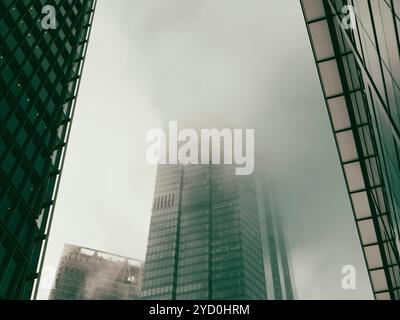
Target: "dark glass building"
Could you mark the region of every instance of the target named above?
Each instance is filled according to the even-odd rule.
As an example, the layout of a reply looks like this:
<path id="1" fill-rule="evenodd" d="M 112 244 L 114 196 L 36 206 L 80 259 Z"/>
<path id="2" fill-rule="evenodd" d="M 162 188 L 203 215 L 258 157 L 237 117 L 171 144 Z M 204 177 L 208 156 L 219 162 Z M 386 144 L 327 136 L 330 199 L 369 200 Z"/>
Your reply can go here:
<path id="1" fill-rule="evenodd" d="M 0 299 L 29 299 L 38 282 L 51 223 L 54 206 L 72 119 L 96 1 L 92 0 L 0 0 Z M 50 15 L 51 11 L 47 5 L 52 5 L 56 15 Z"/>
<path id="2" fill-rule="evenodd" d="M 354 213 L 355 220 L 374 294 L 376 299 L 400 299 L 400 260 L 399 256 L 400 206 L 400 74 L 399 32 L 400 22 L 400 2 L 396 0 L 359 0 L 355 1 L 329 0 L 302 0 L 301 2 L 318 70 L 329 115 Z"/>
<path id="3" fill-rule="evenodd" d="M 265 210 L 263 204 L 258 198 L 264 195 L 257 191 L 266 189 L 258 188 L 254 176 L 236 176 L 234 167 L 230 165 L 160 165 L 158 169 L 145 265 L 143 295 L 144 299 L 181 300 L 214 300 L 237 299 L 262 300 L 267 299 L 266 275 L 269 271 L 275 277 L 271 284 L 276 292 L 269 293 L 267 298 L 288 299 L 293 297 L 291 285 L 283 285 L 286 265 L 281 253 L 285 250 L 284 243 L 276 238 L 278 228 L 269 224 L 274 223 L 269 208 Z M 274 254 L 272 263 L 266 258 Z M 269 239 L 267 235 L 272 230 Z"/>
<path id="4" fill-rule="evenodd" d="M 141 291 L 143 276 L 143 262 L 133 259 L 101 251 L 83 247 L 71 245 L 65 245 L 58 268 L 54 286 L 50 293 L 49 300 L 133 300 L 141 298 Z"/>
<path id="5" fill-rule="evenodd" d="M 254 176 L 235 176 L 235 167 L 228 165 L 160 165 L 158 169 L 146 259 L 143 289 L 143 297 L 147 299 L 186 300 L 203 299 L 207 300 L 228 299 L 266 299 L 266 291 L 258 212 Z"/>
<path id="6" fill-rule="evenodd" d="M 273 203 L 272 195 L 268 185 L 268 178 L 260 176 L 257 180 L 258 203 L 260 215 L 261 236 L 263 249 L 265 275 L 267 287 L 267 296 L 268 300 L 292 300 L 296 299 L 296 293 L 294 275 L 290 252 L 287 245 L 282 218 L 277 205 Z"/>

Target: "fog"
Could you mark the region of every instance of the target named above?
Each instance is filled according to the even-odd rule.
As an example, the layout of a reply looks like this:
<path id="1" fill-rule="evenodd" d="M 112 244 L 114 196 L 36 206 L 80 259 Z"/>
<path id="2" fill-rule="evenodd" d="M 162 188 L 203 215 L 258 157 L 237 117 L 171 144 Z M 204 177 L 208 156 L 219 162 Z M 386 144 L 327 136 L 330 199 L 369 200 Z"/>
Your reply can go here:
<path id="1" fill-rule="evenodd" d="M 285 217 L 285 232 L 292 255 L 298 299 L 369 299 L 372 295 L 328 117 L 299 1 L 289 0 L 276 2 L 259 0 L 242 1 L 214 0 L 99 0 L 74 121 L 48 248 L 39 298 L 47 298 L 64 242 L 72 243 L 144 260 L 145 254 L 156 168 L 146 162 L 146 134 L 151 128 L 164 128 L 169 121 L 178 121 L 179 128 L 238 128 L 255 130 L 256 152 L 266 160 L 256 162 L 256 167 L 267 170 L 274 196 L 273 205 Z M 341 288 L 342 268 L 346 265 L 355 265 L 357 272 L 357 290 L 345 290 Z"/>

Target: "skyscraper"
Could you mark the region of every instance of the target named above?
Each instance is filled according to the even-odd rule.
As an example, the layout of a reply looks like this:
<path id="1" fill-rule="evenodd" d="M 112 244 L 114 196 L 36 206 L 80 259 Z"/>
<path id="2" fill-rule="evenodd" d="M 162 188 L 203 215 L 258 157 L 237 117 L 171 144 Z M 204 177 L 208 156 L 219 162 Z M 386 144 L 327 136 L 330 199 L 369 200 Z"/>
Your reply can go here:
<path id="1" fill-rule="evenodd" d="M 400 239 L 400 147 L 399 143 L 400 125 L 400 43 L 399 39 L 400 5 L 398 1 L 360 0 L 356 1 L 330 0 L 302 0 L 301 2 L 318 70 L 329 115 L 354 213 L 354 217 L 374 293 L 376 299 L 400 299 L 400 259 L 399 255 Z"/>
<path id="2" fill-rule="evenodd" d="M 88 248 L 71 245 L 65 245 L 59 265 L 54 285 L 48 300 L 134 300 L 140 298 L 143 276 L 143 262 L 133 259 L 101 251 Z"/>
<path id="3" fill-rule="evenodd" d="M 72 119 L 96 3 L 96 0 L 67 0 L 40 1 L 0 0 L 0 199 L 0 299 L 29 299 L 37 286 L 47 242 Z"/>
<path id="4" fill-rule="evenodd" d="M 265 181 L 252 177 L 235 176 L 233 166 L 225 165 L 207 165 L 185 166 L 164 165 L 159 167 L 157 177 L 146 260 L 143 294 L 145 298 L 158 299 L 294 299 L 293 275 L 280 218 L 270 206 L 271 200 Z M 259 284 L 254 283 L 258 278 Z"/>
<path id="5" fill-rule="evenodd" d="M 259 205 L 260 219 L 261 235 L 264 259 L 264 265 L 267 288 L 267 296 L 268 300 L 292 300 L 296 299 L 294 273 L 292 264 L 290 251 L 287 246 L 281 215 L 276 204 L 273 204 L 271 191 L 268 185 L 268 181 L 266 176 L 259 176 L 257 179 L 258 207 Z"/>
<path id="6" fill-rule="evenodd" d="M 145 265 L 143 297 L 147 299 L 186 299 L 190 300 L 199 299 L 266 299 L 266 288 L 260 232 L 259 214 L 257 204 L 254 176 L 236 176 L 234 167 L 229 165 L 160 165 L 158 169 Z"/>

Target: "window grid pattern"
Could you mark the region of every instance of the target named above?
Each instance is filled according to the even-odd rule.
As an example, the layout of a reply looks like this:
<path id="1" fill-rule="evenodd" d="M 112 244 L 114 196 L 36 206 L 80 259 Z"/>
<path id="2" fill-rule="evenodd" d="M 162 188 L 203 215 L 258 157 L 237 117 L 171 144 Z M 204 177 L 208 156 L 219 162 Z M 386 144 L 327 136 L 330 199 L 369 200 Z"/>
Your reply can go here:
<path id="1" fill-rule="evenodd" d="M 399 66 L 399 42 L 397 30 L 399 22 L 398 13 L 400 8 L 395 6 L 393 1 L 351 1 L 356 13 L 357 30 L 343 29 L 341 12 L 343 7 L 348 2 L 324 0 L 303 0 L 302 5 L 334 134 L 354 213 L 356 223 L 374 294 L 376 299 L 400 299 L 399 240 L 399 199 L 400 191 L 398 122 L 399 100 L 397 77 L 400 73 Z"/>
<path id="2" fill-rule="evenodd" d="M 268 174 L 263 170 L 257 171 L 257 177 L 256 181 L 258 197 L 258 203 L 260 214 L 262 245 L 264 253 L 264 266 L 267 289 L 267 300 L 296 300 L 296 289 L 294 277 L 293 267 L 290 250 L 287 245 L 287 241 L 285 236 L 282 218 L 278 206 L 273 205 L 274 198 L 268 185 Z"/>
<path id="3" fill-rule="evenodd" d="M 0 90 L 2 94 L 0 98 L 0 299 L 28 299 L 32 297 L 33 290 L 37 288 L 53 211 L 78 88 L 96 1 L 92 0 L 45 1 L 27 0 L 1 0 L 0 5 Z M 43 30 L 41 23 L 43 17 L 42 8 L 46 5 L 52 5 L 56 8 L 57 28 L 53 30 Z"/>
<path id="4" fill-rule="evenodd" d="M 143 290 L 144 299 L 213 300 L 240 299 L 266 299 L 266 290 L 258 211 L 255 188 L 254 177 L 244 178 L 235 176 L 233 167 L 222 165 L 190 165 L 186 166 L 174 165 L 160 165 L 158 169 L 155 194 L 146 257 Z M 168 199 L 175 199 L 172 206 Z M 159 199 L 167 199 L 166 204 Z"/>

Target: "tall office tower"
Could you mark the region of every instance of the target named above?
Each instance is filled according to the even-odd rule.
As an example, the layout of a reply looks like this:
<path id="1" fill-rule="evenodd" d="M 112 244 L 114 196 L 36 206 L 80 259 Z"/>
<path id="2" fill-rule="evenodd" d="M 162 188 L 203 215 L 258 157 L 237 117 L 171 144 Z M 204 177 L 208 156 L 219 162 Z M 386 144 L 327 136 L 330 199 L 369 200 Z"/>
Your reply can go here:
<path id="1" fill-rule="evenodd" d="M 254 178 L 253 176 L 236 176 L 234 167 L 230 165 L 160 165 L 158 169 L 145 266 L 143 293 L 145 299 L 186 300 L 203 299 L 209 300 L 226 299 L 266 299 L 266 290 L 258 211 Z"/>
<path id="2" fill-rule="evenodd" d="M 301 0 L 302 6 L 334 134 L 354 213 L 355 220 L 374 293 L 376 299 L 400 299 L 400 260 L 399 255 L 400 235 L 400 147 L 399 143 L 400 125 L 400 61 L 399 46 L 400 6 L 399 1 L 363 0 L 354 1 L 312 0 Z"/>
<path id="3" fill-rule="evenodd" d="M 265 176 L 258 176 L 257 181 L 257 194 L 260 217 L 261 235 L 264 259 L 264 264 L 267 289 L 267 296 L 268 300 L 292 300 L 296 299 L 296 293 L 294 275 L 291 259 L 290 250 L 288 250 L 287 244 L 282 222 L 282 218 L 277 205 L 273 203 L 271 192 L 268 187 L 268 184 Z"/>
<path id="4" fill-rule="evenodd" d="M 48 235 L 72 118 L 96 2 L 95 0 L 55 0 L 51 1 L 39 0 L 0 0 L 0 194 L 0 299 L 28 299 L 32 297 L 32 292 L 37 289 Z"/>
<path id="5" fill-rule="evenodd" d="M 135 300 L 141 298 L 141 291 L 143 276 L 143 262 L 133 259 L 101 251 L 73 245 L 65 245 L 58 268 L 54 286 L 50 293 L 49 300 Z"/>
<path id="6" fill-rule="evenodd" d="M 282 295 L 281 299 L 292 300 L 296 299 L 297 296 L 296 291 L 294 275 L 293 267 L 289 248 L 288 248 L 282 222 L 281 216 L 277 213 L 275 225 L 277 232 L 276 238 L 279 249 L 280 266 L 281 274 L 280 278 L 283 285 L 281 285 L 282 291 Z"/>

